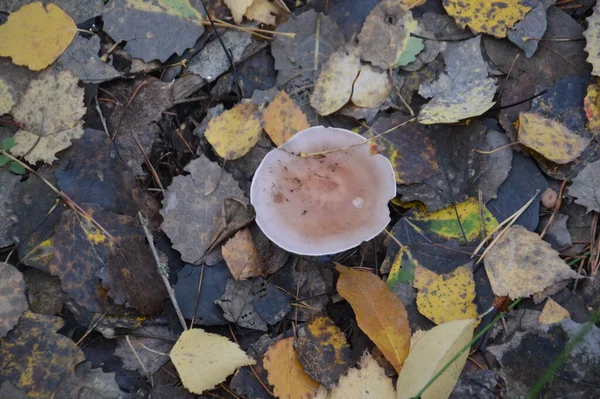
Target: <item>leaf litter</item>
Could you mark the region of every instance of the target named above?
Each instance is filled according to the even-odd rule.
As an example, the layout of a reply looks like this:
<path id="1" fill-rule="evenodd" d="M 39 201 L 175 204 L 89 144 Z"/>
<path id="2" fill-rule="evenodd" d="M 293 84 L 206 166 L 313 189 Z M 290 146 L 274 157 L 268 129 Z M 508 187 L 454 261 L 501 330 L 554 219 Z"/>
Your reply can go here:
<path id="1" fill-rule="evenodd" d="M 523 396 L 554 367 L 552 362 L 565 347 L 564 371 L 584 379 L 553 379 L 536 393 L 550 397 L 577 390 L 592 398 L 599 355 L 591 322 L 598 304 L 597 170 L 600 154 L 598 139 L 598 6 L 574 8 L 564 2 L 510 0 L 490 3 L 478 0 L 431 2 L 401 0 L 337 1 L 302 6 L 282 1 L 115 0 L 108 2 L 8 1 L 0 7 L 8 16 L 0 30 L 0 128 L 0 200 L 1 324 L 2 395 L 49 397 L 190 397 L 191 393 L 225 397 L 231 392 L 250 398 L 399 397 Z M 330 228 L 342 232 L 380 192 L 358 195 L 341 184 L 357 170 L 332 162 L 343 149 L 330 147 L 330 126 L 353 131 L 366 159 L 380 153 L 389 173 L 383 206 L 388 226 L 368 235 L 373 238 L 341 253 L 299 256 L 274 244 L 289 231 L 263 232 L 256 222 L 255 174 L 270 150 L 298 161 L 291 166 L 265 167 L 268 175 L 287 170 L 294 196 L 307 196 L 303 173 L 326 188 L 311 200 L 328 205 L 334 193 L 349 211 Z M 287 142 L 318 126 L 320 144 L 290 154 Z M 293 213 L 298 224 L 320 207 L 314 203 Z M 543 366 L 529 364 L 518 355 L 529 351 L 544 361 Z M 262 195 L 276 198 L 276 188 L 264 185 Z M 306 232 L 315 243 L 322 232 L 315 229 Z M 466 361 L 468 355 L 484 367 L 482 371 Z M 527 322 L 513 323 L 528 308 Z M 379 182 L 380 173 L 370 173 L 368 181 Z M 550 186 L 556 198 L 541 197 Z M 499 363 L 479 361 L 494 354 Z M 511 334 L 503 332 L 500 311 Z"/>

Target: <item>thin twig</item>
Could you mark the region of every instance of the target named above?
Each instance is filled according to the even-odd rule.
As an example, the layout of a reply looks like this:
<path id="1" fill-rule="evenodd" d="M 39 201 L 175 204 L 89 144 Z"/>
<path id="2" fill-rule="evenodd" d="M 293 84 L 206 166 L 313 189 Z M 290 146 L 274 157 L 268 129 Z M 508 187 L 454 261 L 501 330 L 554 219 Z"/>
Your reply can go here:
<path id="1" fill-rule="evenodd" d="M 147 226 L 148 222 L 146 218 L 138 210 L 138 218 L 143 229 L 150 247 L 151 251 L 156 263 L 159 274 L 161 277 L 168 293 L 180 322 L 184 330 L 187 330 L 187 326 L 183 315 L 181 311 L 176 298 L 175 293 L 168 280 L 168 273 L 166 269 L 166 265 L 161 262 L 153 241 L 153 237 Z"/>
<path id="2" fill-rule="evenodd" d="M 126 335 L 125 338 L 131 350 L 141 366 L 143 370 L 145 375 L 149 378 L 152 385 L 153 386 L 154 386 L 152 377 L 148 371 L 145 365 L 142 361 L 137 352 L 133 346 L 130 340 L 129 335 Z"/>
<path id="3" fill-rule="evenodd" d="M 105 117 L 104 117 L 100 107 L 97 94 L 94 97 L 96 109 L 97 111 L 102 124 L 105 132 L 109 138 L 111 138 L 107 125 Z"/>

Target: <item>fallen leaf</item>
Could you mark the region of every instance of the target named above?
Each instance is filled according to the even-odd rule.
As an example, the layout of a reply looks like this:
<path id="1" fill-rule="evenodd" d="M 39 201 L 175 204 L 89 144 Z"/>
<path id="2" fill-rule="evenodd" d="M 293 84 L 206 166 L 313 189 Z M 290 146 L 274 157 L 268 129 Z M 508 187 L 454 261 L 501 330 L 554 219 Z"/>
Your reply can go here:
<path id="1" fill-rule="evenodd" d="M 351 355 L 351 350 L 347 342 L 344 334 L 328 316 L 322 315 L 313 319 L 300 330 L 295 345 L 299 359 L 305 372 L 312 378 L 328 388 L 332 388 L 338 381 L 341 376 L 347 372 L 352 360 Z"/>
<path id="2" fill-rule="evenodd" d="M 364 65 L 360 70 L 359 74 L 354 82 L 351 100 L 356 106 L 367 108 L 379 108 L 388 97 L 392 90 L 392 86 L 389 80 L 387 71 L 375 69 L 369 65 Z"/>
<path id="3" fill-rule="evenodd" d="M 327 2 L 319 2 L 315 3 L 315 11 L 324 13 L 328 17 L 343 31 L 343 35 L 347 40 L 351 40 L 354 36 L 358 34 L 364 23 L 367 16 L 376 5 L 378 4 L 379 0 L 331 0 Z"/>
<path id="4" fill-rule="evenodd" d="M 34 164 L 40 160 L 50 164 L 56 159 L 55 154 L 71 145 L 71 140 L 83 136 L 82 118 L 86 111 L 83 103 L 84 89 L 77 86 L 78 80 L 71 72 L 65 71 L 56 73 L 49 71 L 31 82 L 25 94 L 21 96 L 19 103 L 13 108 L 12 115 L 23 127 L 14 135 L 15 145 L 10 152 L 16 156 L 23 156 L 29 162 Z"/>
<path id="5" fill-rule="evenodd" d="M 160 369 L 164 364 L 168 362 L 168 358 L 162 353 L 169 353 L 173 346 L 173 342 L 177 339 L 178 335 L 167 326 L 145 326 L 132 332 L 129 340 L 131 347 L 124 337 L 118 337 L 114 354 L 120 358 L 123 363 L 124 370 L 138 371 L 142 374 L 152 375 Z M 144 346 L 153 350 L 154 351 L 146 350 Z M 133 353 L 131 346 L 135 349 L 136 353 Z"/>
<path id="6" fill-rule="evenodd" d="M 321 115 L 328 115 L 338 110 L 347 103 L 351 99 L 354 82 L 360 70 L 360 58 L 358 48 L 344 48 L 331 55 L 325 64 L 317 80 L 312 94 L 310 98 L 310 103 L 317 111 Z"/>
<path id="7" fill-rule="evenodd" d="M 99 83 L 117 78 L 121 76 L 120 72 L 110 65 L 102 61 L 98 55 L 100 48 L 100 36 L 94 35 L 88 39 L 81 36 L 77 35 L 68 47 L 58 59 L 55 65 L 55 69 L 59 71 L 65 70 L 69 70 L 82 81 L 85 83 Z"/>
<path id="8" fill-rule="evenodd" d="M 410 249 L 408 246 L 403 246 L 396 254 L 390 268 L 390 269 L 386 284 L 392 291 L 397 282 L 408 284 L 414 279 L 414 273 L 419 266 L 418 260 L 414 259 Z"/>
<path id="9" fill-rule="evenodd" d="M 277 19 L 282 17 L 288 13 L 287 10 L 280 6 L 276 1 L 262 0 L 253 0 L 251 5 L 247 8 L 245 15 L 248 20 L 256 21 L 268 25 L 277 25 Z"/>
<path id="10" fill-rule="evenodd" d="M 412 398 L 466 345 L 472 340 L 475 324 L 475 319 L 453 321 L 441 324 L 424 333 L 411 349 L 404 366 L 399 374 L 397 385 L 397 399 L 407 399 Z M 467 349 L 445 371 L 420 397 L 424 399 L 444 399 L 449 397 L 455 386 L 469 354 Z"/>
<path id="11" fill-rule="evenodd" d="M 380 367 L 375 359 L 366 351 L 359 362 L 360 369 L 354 368 L 350 369 L 347 374 L 341 377 L 337 385 L 331 390 L 329 399 L 346 399 L 350 398 L 363 399 L 396 399 L 396 394 L 391 379 L 386 376 L 384 369 Z"/>
<path id="12" fill-rule="evenodd" d="M 410 329 L 405 308 L 399 298 L 394 295 L 379 277 L 370 273 L 350 269 L 338 264 L 335 268 L 341 273 L 337 285 L 338 293 L 348 301 L 356 314 L 358 325 L 376 345 L 396 370 L 400 371 L 408 353 L 410 342 Z"/>
<path id="13" fill-rule="evenodd" d="M 530 112 L 521 112 L 519 119 L 519 129 L 518 138 L 520 143 L 530 148 L 539 153 L 551 161 L 562 164 L 570 162 L 576 159 L 584 151 L 591 141 L 572 132 L 565 126 L 558 122 L 543 117 L 538 114 Z"/>
<path id="14" fill-rule="evenodd" d="M 15 328 L 9 332 L 0 344 L 0 378 L 10 381 L 14 386 L 25 391 L 29 397 L 51 398 L 65 379 L 73 376 L 75 366 L 86 359 L 79 347 L 69 338 L 56 332 L 66 324 L 61 318 L 37 314 L 26 311 Z"/>
<path id="15" fill-rule="evenodd" d="M 568 190 L 569 195 L 575 197 L 575 202 L 586 207 L 587 212 L 595 211 L 596 212 L 600 212 L 600 181 L 598 181 L 600 177 L 600 161 L 596 161 L 586 166 L 576 177 Z"/>
<path id="16" fill-rule="evenodd" d="M 564 308 L 551 298 L 548 299 L 541 312 L 539 316 L 539 323 L 547 325 L 557 323 L 566 318 L 570 319 L 570 313 Z"/>
<path id="17" fill-rule="evenodd" d="M 401 1 L 393 0 L 384 0 L 377 4 L 368 15 L 358 37 L 361 58 L 385 70 L 398 67 L 401 62 L 406 60 L 406 54 L 401 61 L 403 51 L 405 52 L 410 41 L 410 33 L 420 33 L 418 23 L 413 19 L 411 10 L 410 12 Z M 416 51 L 414 47 L 409 50 Z"/>
<path id="18" fill-rule="evenodd" d="M 600 75 L 600 54 L 599 50 L 600 46 L 600 6 L 596 3 L 592 15 L 586 18 L 587 28 L 583 34 L 586 40 L 585 51 L 588 53 L 587 62 L 592 65 L 592 74 L 596 76 Z"/>
<path id="19" fill-rule="evenodd" d="M 187 165 L 184 169 L 191 174 L 186 176 L 181 175 L 174 178 L 163 201 L 163 208 L 160 212 L 164 219 L 161 228 L 169 237 L 173 243 L 173 248 L 180 252 L 184 262 L 195 264 L 205 260 L 211 260 L 211 264 L 218 260 L 221 254 L 210 254 L 205 253 L 211 242 L 211 229 L 218 221 L 221 213 L 222 203 L 225 198 L 234 198 L 243 203 L 247 203 L 243 193 L 231 175 L 221 170 L 219 166 L 202 155 Z"/>
<path id="20" fill-rule="evenodd" d="M 14 64 L 27 66 L 31 70 L 42 70 L 54 62 L 63 52 L 68 47 L 76 33 L 77 27 L 71 17 L 59 7 L 53 4 L 43 5 L 41 1 L 25 5 L 18 10 L 10 14 L 5 23 L 0 26 L 0 56 L 11 57 Z"/>
<path id="21" fill-rule="evenodd" d="M 253 207 L 249 206 L 249 204 L 230 198 L 226 198 L 223 202 L 220 217 L 213 226 L 210 242 L 211 243 L 207 250 L 211 251 L 236 234 L 240 230 L 244 228 L 253 222 L 255 218 L 255 213 Z"/>
<path id="22" fill-rule="evenodd" d="M 175 366 L 185 388 L 196 394 L 200 394 L 207 390 L 212 389 L 241 367 L 255 364 L 255 360 L 247 356 L 238 345 L 219 335 L 210 333 L 200 329 L 190 329 L 183 332 L 173 347 L 170 353 L 171 360 Z"/>
<path id="23" fill-rule="evenodd" d="M 440 276 L 432 271 L 424 267 L 418 266 L 414 270 L 414 275 L 413 284 L 414 288 L 419 290 L 423 289 L 430 284 Z"/>
<path id="24" fill-rule="evenodd" d="M 234 160 L 239 158 L 246 154 L 258 141 L 262 128 L 262 124 L 257 106 L 251 103 L 240 103 L 235 105 L 232 109 L 226 111 L 216 117 L 211 119 L 205 132 L 205 136 L 208 141 L 213 147 L 219 156 L 227 160 Z"/>
<path id="25" fill-rule="evenodd" d="M 486 33 L 499 38 L 507 37 L 507 30 L 514 26 L 516 22 L 524 18 L 525 16 L 532 8 L 526 0 L 506 0 L 491 2 L 484 0 L 444 0 L 444 6 L 447 12 L 456 20 L 457 24 L 464 28 L 468 25 L 470 29 L 477 33 Z"/>
<path id="26" fill-rule="evenodd" d="M 268 382 L 275 387 L 273 391 L 278 398 L 285 399 L 310 399 L 315 398 L 320 384 L 305 373 L 296 353 L 294 349 L 294 338 L 290 337 L 281 340 L 270 347 L 263 357 L 264 367 L 268 373 Z"/>
<path id="27" fill-rule="evenodd" d="M 541 0 L 526 14 L 522 20 L 514 25 L 508 32 L 507 38 L 524 51 L 527 58 L 531 58 L 534 54 L 538 47 L 539 40 L 536 39 L 543 37 L 547 27 L 547 17 L 546 19 L 547 9 L 557 0 Z"/>
<path id="28" fill-rule="evenodd" d="M 420 288 L 416 300 L 419 312 L 438 325 L 450 321 L 476 318 L 478 314 L 475 302 L 475 283 L 470 265 L 466 265 L 456 269 L 451 273 L 439 275 L 429 283 Z"/>
<path id="29" fill-rule="evenodd" d="M 584 108 L 587 120 L 588 120 L 588 128 L 591 133 L 595 136 L 600 133 L 600 85 L 597 81 L 596 83 L 592 83 L 588 86 L 587 91 L 586 97 L 584 99 Z"/>
<path id="30" fill-rule="evenodd" d="M 299 131 L 306 129 L 310 127 L 306 116 L 295 102 L 289 96 L 285 91 L 280 91 L 278 95 L 270 103 L 263 113 L 264 123 L 264 129 L 276 146 L 280 146 L 290 139 L 293 135 Z"/>
<path id="31" fill-rule="evenodd" d="M 268 331 L 267 323 L 257 314 L 254 308 L 254 302 L 258 299 L 266 295 L 266 289 L 267 283 L 261 278 L 254 278 L 256 279 L 243 281 L 229 280 L 227 282 L 225 293 L 215 301 L 223 310 L 225 319 L 242 327 L 263 331 Z"/>
<path id="32" fill-rule="evenodd" d="M 425 45 L 423 44 L 423 40 L 419 38 L 410 36 L 403 50 L 399 55 L 395 63 L 392 68 L 404 67 L 416 61 L 418 55 L 420 56 L 422 51 L 425 49 Z M 436 58 L 433 56 L 427 56 L 431 61 Z"/>
<path id="33" fill-rule="evenodd" d="M 0 266 L 0 308 L 2 311 L 0 314 L 0 338 L 5 337 L 8 332 L 18 323 L 20 317 L 28 308 L 27 298 L 25 294 L 25 282 L 22 273 L 12 265 L 2 262 Z"/>
<path id="34" fill-rule="evenodd" d="M 14 101 L 8 85 L 4 80 L 0 79 L 0 115 L 8 114 L 14 105 Z"/>
<path id="35" fill-rule="evenodd" d="M 254 0 L 224 0 L 225 4 L 227 5 L 230 10 L 235 22 L 239 24 L 243 21 L 243 17 L 247 10 L 252 4 Z"/>
<path id="36" fill-rule="evenodd" d="M 245 280 L 250 277 L 262 276 L 262 270 L 258 255 L 251 233 L 249 229 L 242 229 L 235 236 L 225 243 L 222 247 L 222 255 L 235 280 Z"/>
<path id="37" fill-rule="evenodd" d="M 272 284 L 267 284 L 265 295 L 258 298 L 254 301 L 254 309 L 258 316 L 270 325 L 274 325 L 285 317 L 292 309 L 291 304 L 292 298 L 289 294 Z"/>
<path id="38" fill-rule="evenodd" d="M 560 258 L 558 253 L 554 250 L 536 234 L 528 231 L 520 226 L 512 226 L 507 229 L 503 235 L 489 251 L 484 259 L 485 267 L 495 296 L 508 296 L 514 299 L 522 297 L 528 297 L 545 289 L 555 283 L 568 279 L 581 277 L 578 273 L 573 270 Z"/>
<path id="39" fill-rule="evenodd" d="M 203 22 L 205 16 L 187 0 L 150 2 L 141 2 L 133 0 L 115 0 L 108 3 L 103 10 L 104 31 L 117 42 L 126 41 L 125 49 L 132 57 L 141 59 L 147 62 L 157 59 L 164 63 L 173 53 L 181 54 L 188 48 L 193 47 L 196 41 L 204 31 Z"/>
<path id="40" fill-rule="evenodd" d="M 103 0 L 84 0 L 80 1 L 66 0 L 52 0 L 52 4 L 53 4 L 59 7 L 74 20 L 76 24 L 82 23 L 94 17 L 102 14 L 104 4 Z M 35 2 L 37 0 L 9 0 L 0 3 L 0 11 L 9 14 L 15 12 L 24 5 Z M 43 2 L 44 4 L 48 2 Z"/>

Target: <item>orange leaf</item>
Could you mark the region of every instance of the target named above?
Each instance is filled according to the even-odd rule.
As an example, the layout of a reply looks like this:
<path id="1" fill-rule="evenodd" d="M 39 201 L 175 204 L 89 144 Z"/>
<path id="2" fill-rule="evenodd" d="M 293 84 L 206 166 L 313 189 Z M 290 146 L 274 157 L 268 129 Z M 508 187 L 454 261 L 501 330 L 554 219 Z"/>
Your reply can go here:
<path id="1" fill-rule="evenodd" d="M 404 361 L 408 355 L 410 343 L 410 330 L 407 313 L 403 304 L 397 296 L 391 292 L 385 283 L 374 274 L 350 269 L 338 264 L 336 268 L 341 273 L 337 285 L 338 293 L 348 301 L 354 310 L 359 326 L 376 345 L 395 369 L 399 372 Z"/>
<path id="2" fill-rule="evenodd" d="M 306 116 L 295 102 L 289 96 L 285 91 L 281 91 L 274 99 L 263 113 L 264 123 L 264 129 L 275 144 L 279 146 L 283 144 L 299 131 L 306 129 L 310 127 Z"/>
<path id="3" fill-rule="evenodd" d="M 274 386 L 274 393 L 276 397 L 283 399 L 310 399 L 315 397 L 320 384 L 305 373 L 293 346 L 294 342 L 294 337 L 289 337 L 278 342 L 271 346 L 265 354 L 263 361 L 264 367 L 268 373 L 268 380 L 270 384 Z"/>

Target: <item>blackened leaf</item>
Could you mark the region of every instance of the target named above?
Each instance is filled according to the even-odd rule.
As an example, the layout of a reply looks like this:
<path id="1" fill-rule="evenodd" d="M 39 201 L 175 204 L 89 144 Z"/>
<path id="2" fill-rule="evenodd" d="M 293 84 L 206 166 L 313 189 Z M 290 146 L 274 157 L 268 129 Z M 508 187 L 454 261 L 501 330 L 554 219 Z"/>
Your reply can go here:
<path id="1" fill-rule="evenodd" d="M 272 284 L 268 284 L 266 291 L 266 295 L 257 299 L 254 303 L 254 307 L 257 314 L 265 321 L 269 324 L 272 325 L 283 319 L 283 318 L 291 309 L 290 303 L 291 299 L 290 295 L 277 288 Z"/>
<path id="2" fill-rule="evenodd" d="M 162 1 L 138 2 L 131 0 L 116 0 L 109 2 L 103 13 L 104 29 L 116 42 L 127 41 L 125 48 L 132 57 L 140 58 L 147 62 L 157 59 L 164 63 L 173 53 L 181 54 L 186 49 L 193 46 L 195 42 L 204 31 L 202 23 L 203 15 L 201 10 L 193 0 L 171 1 Z"/>
<path id="3" fill-rule="evenodd" d="M 169 359 L 165 356 L 161 354 L 146 350 L 143 345 L 157 352 L 168 353 L 176 340 L 178 335 L 167 326 L 146 326 L 139 329 L 132 331 L 130 339 L 131 344 L 137 352 L 137 357 L 132 351 L 127 341 L 124 337 L 119 338 L 115 350 L 115 355 L 120 357 L 123 363 L 123 368 L 151 375 L 160 369 Z"/>
<path id="4" fill-rule="evenodd" d="M 277 73 L 274 68 L 274 59 L 265 49 L 261 51 L 240 63 L 236 68 L 238 75 L 238 79 L 242 88 L 244 97 L 249 99 L 255 90 L 266 90 L 274 86 Z M 226 98 L 231 92 L 235 93 L 237 89 L 235 87 L 236 83 L 231 72 L 222 76 L 211 91 L 212 96 L 218 98 Z"/>
<path id="5" fill-rule="evenodd" d="M 120 72 L 101 60 L 97 53 L 100 51 L 100 40 L 99 36 L 94 35 L 89 39 L 84 38 L 78 34 L 65 51 L 56 62 L 55 66 L 57 70 L 62 70 L 66 69 L 70 70 L 85 83 L 99 83 L 116 78 L 121 76 Z"/>
<path id="6" fill-rule="evenodd" d="M 266 322 L 257 314 L 254 308 L 254 303 L 257 299 L 266 295 L 266 282 L 261 278 L 256 278 L 252 280 L 237 281 L 235 280 L 228 280 L 225 293 L 222 297 L 215 301 L 224 311 L 224 317 L 229 321 L 235 323 L 241 327 L 264 331 L 268 329 Z"/>
<path id="7" fill-rule="evenodd" d="M 546 30 L 547 25 L 546 14 L 546 10 L 557 1 L 555 0 L 542 0 L 528 12 L 523 19 L 513 26 L 508 32 L 507 38 L 524 51 L 527 58 L 531 58 L 537 49 L 539 41 L 534 39 L 542 38 Z"/>
<path id="8" fill-rule="evenodd" d="M 333 0 L 326 2 L 319 2 L 315 4 L 316 11 L 323 12 L 335 22 L 342 30 L 346 39 L 350 40 L 353 35 L 358 34 L 367 16 L 380 0 Z"/>

